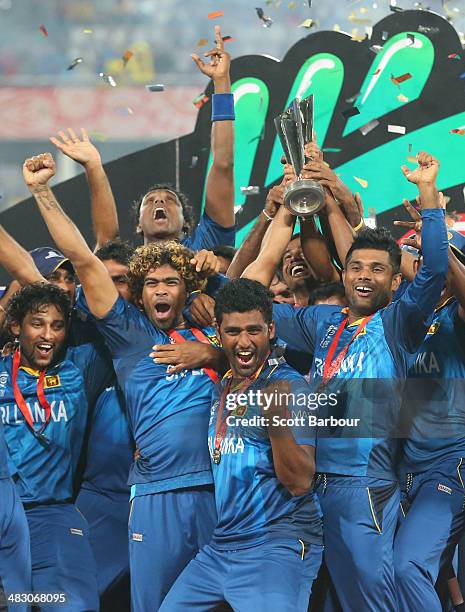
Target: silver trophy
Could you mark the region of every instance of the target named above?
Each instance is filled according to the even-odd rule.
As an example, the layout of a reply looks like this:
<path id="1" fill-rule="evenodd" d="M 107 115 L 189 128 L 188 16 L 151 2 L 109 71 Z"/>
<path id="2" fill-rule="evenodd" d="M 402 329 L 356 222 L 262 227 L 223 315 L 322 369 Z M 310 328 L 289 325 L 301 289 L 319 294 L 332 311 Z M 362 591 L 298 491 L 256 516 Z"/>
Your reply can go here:
<path id="1" fill-rule="evenodd" d="M 285 154 L 286 160 L 293 166 L 297 179 L 284 188 L 284 205 L 295 215 L 305 218 L 313 216 L 321 210 L 325 203 L 325 196 L 323 188 L 318 182 L 311 179 L 299 178 L 303 167 L 306 161 L 304 150 L 304 145 L 312 140 L 313 128 L 313 95 L 302 100 L 294 99 L 290 108 L 282 114 L 275 118 L 275 126 Z"/>

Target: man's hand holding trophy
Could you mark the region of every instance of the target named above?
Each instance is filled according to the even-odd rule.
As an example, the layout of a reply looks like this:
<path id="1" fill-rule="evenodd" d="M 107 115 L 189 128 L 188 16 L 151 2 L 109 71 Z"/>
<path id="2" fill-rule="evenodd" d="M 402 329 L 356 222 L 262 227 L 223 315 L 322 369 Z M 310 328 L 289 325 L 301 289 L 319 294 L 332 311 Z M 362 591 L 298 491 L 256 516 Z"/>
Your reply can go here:
<path id="1" fill-rule="evenodd" d="M 313 131 L 313 95 L 302 100 L 294 99 L 290 108 L 282 114 L 275 118 L 275 124 L 284 152 L 287 162 L 293 166 L 297 179 L 284 187 L 284 204 L 294 215 L 304 218 L 311 217 L 320 211 L 325 205 L 325 195 L 323 187 L 317 181 L 301 177 L 302 170 L 306 162 L 305 147 L 312 141 Z"/>

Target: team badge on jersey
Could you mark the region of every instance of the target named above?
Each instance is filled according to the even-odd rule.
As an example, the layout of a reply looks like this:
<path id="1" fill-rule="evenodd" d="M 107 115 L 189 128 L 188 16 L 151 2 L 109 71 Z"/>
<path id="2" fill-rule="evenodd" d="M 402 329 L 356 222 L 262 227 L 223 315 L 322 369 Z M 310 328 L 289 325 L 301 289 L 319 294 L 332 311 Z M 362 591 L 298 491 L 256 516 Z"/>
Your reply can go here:
<path id="1" fill-rule="evenodd" d="M 432 324 L 428 330 L 427 335 L 431 335 L 435 334 L 438 330 L 440 326 L 440 322 L 438 321 Z"/>
<path id="2" fill-rule="evenodd" d="M 44 389 L 54 388 L 57 387 L 61 386 L 60 376 L 56 375 L 48 375 L 50 376 L 45 376 L 44 381 Z"/>
<path id="3" fill-rule="evenodd" d="M 232 414 L 235 416 L 242 417 L 244 416 L 248 408 L 248 406 L 247 405 L 243 406 L 244 405 L 240 405 L 236 407 Z"/>

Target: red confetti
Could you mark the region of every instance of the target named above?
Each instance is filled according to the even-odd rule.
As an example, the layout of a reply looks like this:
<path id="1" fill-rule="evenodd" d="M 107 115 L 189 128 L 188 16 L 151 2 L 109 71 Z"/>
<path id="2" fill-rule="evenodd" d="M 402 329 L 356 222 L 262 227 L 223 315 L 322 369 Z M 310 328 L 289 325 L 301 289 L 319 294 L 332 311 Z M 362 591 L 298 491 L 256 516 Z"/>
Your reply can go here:
<path id="1" fill-rule="evenodd" d="M 127 64 L 134 54 L 131 50 L 126 50 L 123 55 L 122 58 L 124 66 L 128 65 Z"/>
<path id="2" fill-rule="evenodd" d="M 193 100 L 193 102 L 194 106 L 198 109 L 202 108 L 205 103 L 208 102 L 209 98 L 207 95 L 202 95 L 202 94 L 198 96 Z"/>
<path id="3" fill-rule="evenodd" d="M 405 73 L 405 74 L 395 77 L 391 76 L 391 79 L 393 83 L 397 85 L 413 77 L 412 76 L 410 73 Z"/>
<path id="4" fill-rule="evenodd" d="M 48 37 L 48 32 L 44 25 L 41 25 L 39 28 L 40 32 L 46 37 Z"/>
<path id="5" fill-rule="evenodd" d="M 448 133 L 460 135 L 461 136 L 465 135 L 465 130 L 463 129 L 453 129 Z"/>
<path id="6" fill-rule="evenodd" d="M 209 13 L 207 17 L 210 20 L 220 17 L 224 16 L 224 11 L 222 10 L 218 11 L 217 11 Z"/>
<path id="7" fill-rule="evenodd" d="M 456 53 L 451 53 L 453 54 L 448 55 L 448 59 L 460 59 L 460 55 Z"/>
<path id="8" fill-rule="evenodd" d="M 224 42 L 230 42 L 234 41 L 233 37 L 231 36 L 223 36 L 222 39 Z"/>

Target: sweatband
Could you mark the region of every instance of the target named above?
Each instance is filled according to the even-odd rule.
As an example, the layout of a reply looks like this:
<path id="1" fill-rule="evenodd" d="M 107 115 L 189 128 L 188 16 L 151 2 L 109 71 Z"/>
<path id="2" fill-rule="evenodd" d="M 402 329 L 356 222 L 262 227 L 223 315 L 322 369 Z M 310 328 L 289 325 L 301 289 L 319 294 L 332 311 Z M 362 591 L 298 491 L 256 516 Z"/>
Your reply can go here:
<path id="1" fill-rule="evenodd" d="M 213 94 L 212 99 L 212 111 L 211 120 L 215 121 L 235 120 L 234 105 L 234 97 L 232 93 L 221 93 L 219 94 Z"/>

